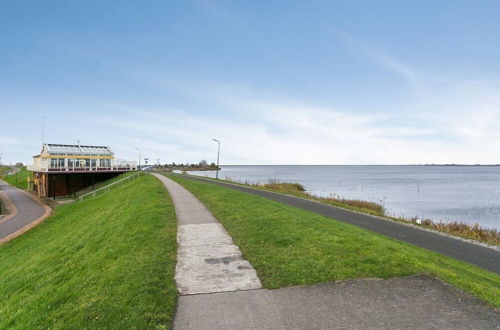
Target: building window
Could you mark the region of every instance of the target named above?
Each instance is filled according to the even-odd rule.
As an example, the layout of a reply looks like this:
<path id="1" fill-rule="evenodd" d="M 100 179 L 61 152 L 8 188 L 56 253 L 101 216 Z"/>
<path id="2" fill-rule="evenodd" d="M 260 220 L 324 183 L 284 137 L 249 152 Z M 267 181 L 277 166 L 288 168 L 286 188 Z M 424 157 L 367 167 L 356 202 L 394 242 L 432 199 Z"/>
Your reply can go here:
<path id="1" fill-rule="evenodd" d="M 93 168 L 97 166 L 97 159 L 91 159 L 91 167 L 93 167 Z"/>
<path id="2" fill-rule="evenodd" d="M 100 162 L 100 166 L 103 167 L 110 167 L 111 164 L 109 159 L 101 159 Z"/>
<path id="3" fill-rule="evenodd" d="M 85 167 L 90 167 L 90 159 L 85 159 Z"/>
<path id="4" fill-rule="evenodd" d="M 58 164 L 57 159 L 50 159 L 50 167 L 53 168 L 57 168 L 58 166 Z"/>
<path id="5" fill-rule="evenodd" d="M 68 159 L 68 167 L 69 167 L 71 168 L 75 166 L 75 160 L 73 159 Z"/>
<path id="6" fill-rule="evenodd" d="M 58 167 L 63 168 L 65 167 L 65 159 L 61 158 L 59 159 L 58 160 Z"/>

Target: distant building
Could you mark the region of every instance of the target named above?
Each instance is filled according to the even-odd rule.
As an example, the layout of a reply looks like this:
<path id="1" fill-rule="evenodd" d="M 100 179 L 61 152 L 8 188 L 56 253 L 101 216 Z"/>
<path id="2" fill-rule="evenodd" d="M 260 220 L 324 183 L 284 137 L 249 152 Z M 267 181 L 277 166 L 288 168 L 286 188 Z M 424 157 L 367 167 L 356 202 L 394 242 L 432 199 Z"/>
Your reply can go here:
<path id="1" fill-rule="evenodd" d="M 137 170 L 137 163 L 134 161 L 127 161 L 119 159 L 115 159 L 113 151 L 109 147 L 104 146 L 69 145 L 57 144 L 44 144 L 40 155 L 33 156 L 33 165 L 28 165 L 28 169 L 34 173 L 29 183 L 31 189 L 35 190 L 39 197 L 55 197 L 69 195 L 84 188 L 91 186 L 96 182 L 108 179 L 118 175 L 124 172 Z"/>

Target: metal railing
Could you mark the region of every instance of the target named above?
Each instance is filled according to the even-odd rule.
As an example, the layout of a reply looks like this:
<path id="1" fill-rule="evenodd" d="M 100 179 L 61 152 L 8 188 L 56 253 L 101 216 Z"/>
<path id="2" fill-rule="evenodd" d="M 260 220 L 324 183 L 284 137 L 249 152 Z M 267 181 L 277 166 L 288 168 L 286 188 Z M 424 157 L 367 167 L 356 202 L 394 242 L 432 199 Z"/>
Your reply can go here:
<path id="1" fill-rule="evenodd" d="M 117 181 L 105 186 L 92 191 L 88 193 L 82 195 L 78 197 L 79 200 L 83 200 L 86 197 L 90 196 L 94 197 L 101 192 L 106 192 L 110 190 L 112 186 L 113 187 L 117 185 L 122 184 L 137 178 L 146 174 L 145 172 L 138 172 L 131 175 Z"/>
<path id="2" fill-rule="evenodd" d="M 59 172 L 57 173 L 64 172 L 76 172 L 80 173 L 85 172 L 102 172 L 123 171 L 130 171 L 137 170 L 137 166 L 120 166 L 98 167 L 48 167 L 50 168 L 42 167 L 37 167 L 32 165 L 28 165 L 27 169 L 34 172 Z"/>

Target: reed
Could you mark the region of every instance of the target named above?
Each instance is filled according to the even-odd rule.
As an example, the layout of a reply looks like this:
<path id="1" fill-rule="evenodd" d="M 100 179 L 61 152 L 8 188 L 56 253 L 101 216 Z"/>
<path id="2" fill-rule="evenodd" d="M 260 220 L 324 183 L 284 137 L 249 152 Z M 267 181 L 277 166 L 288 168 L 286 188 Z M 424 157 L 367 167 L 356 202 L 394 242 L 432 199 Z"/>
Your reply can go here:
<path id="1" fill-rule="evenodd" d="M 483 228 L 477 222 L 473 225 L 461 222 L 453 221 L 449 222 L 435 221 L 428 219 L 421 220 L 417 217 L 409 219 L 398 219 L 432 229 L 451 234 L 462 237 L 476 240 L 488 243 L 493 245 L 500 246 L 500 233 L 497 229 Z"/>
<path id="2" fill-rule="evenodd" d="M 316 196 L 308 193 L 303 185 L 298 183 L 282 183 L 275 180 L 270 180 L 270 182 L 259 186 L 268 189 L 286 193 L 320 201 L 332 205 L 351 208 L 362 211 L 381 216 L 385 216 L 385 209 L 383 205 L 373 202 L 361 200 L 346 199 L 332 194 L 327 197 Z"/>
<path id="3" fill-rule="evenodd" d="M 242 184 L 252 186 L 257 188 L 280 192 L 319 201 L 328 204 L 387 218 L 396 221 L 409 223 L 438 231 L 449 234 L 486 243 L 495 246 L 500 246 L 500 233 L 497 229 L 493 229 L 481 227 L 478 223 L 471 225 L 461 222 L 454 221 L 446 222 L 427 219 L 421 219 L 418 217 L 409 218 L 387 216 L 385 207 L 379 203 L 362 200 L 345 199 L 337 195 L 332 194 L 327 197 L 316 196 L 308 193 L 303 185 L 299 183 L 280 182 L 276 180 L 269 180 L 269 182 L 264 184 L 250 184 L 247 182 L 243 183 L 232 180 L 230 177 L 226 177 L 224 181 Z"/>

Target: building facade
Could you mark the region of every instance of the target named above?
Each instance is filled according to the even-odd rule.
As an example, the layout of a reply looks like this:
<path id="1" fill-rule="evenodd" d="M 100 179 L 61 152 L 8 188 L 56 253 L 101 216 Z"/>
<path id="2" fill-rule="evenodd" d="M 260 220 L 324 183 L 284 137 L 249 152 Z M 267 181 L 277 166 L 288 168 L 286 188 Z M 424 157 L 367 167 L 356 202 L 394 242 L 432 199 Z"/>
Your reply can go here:
<path id="1" fill-rule="evenodd" d="M 77 191 L 93 185 L 97 182 L 111 178 L 125 172 L 137 170 L 137 163 L 134 161 L 127 161 L 115 158 L 113 151 L 108 146 L 98 146 L 55 144 L 44 144 L 40 154 L 33 157 L 33 165 L 28 165 L 28 170 L 33 172 L 32 178 L 29 182 L 30 188 L 34 190 L 40 197 L 54 197 L 70 195 Z"/>

